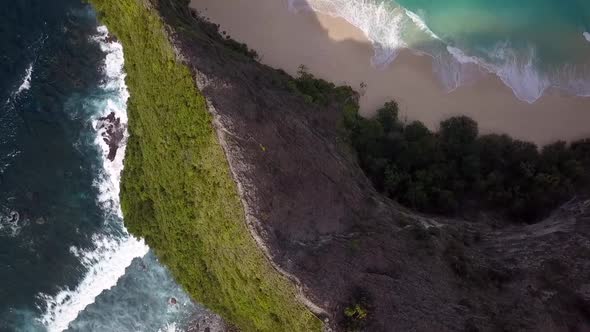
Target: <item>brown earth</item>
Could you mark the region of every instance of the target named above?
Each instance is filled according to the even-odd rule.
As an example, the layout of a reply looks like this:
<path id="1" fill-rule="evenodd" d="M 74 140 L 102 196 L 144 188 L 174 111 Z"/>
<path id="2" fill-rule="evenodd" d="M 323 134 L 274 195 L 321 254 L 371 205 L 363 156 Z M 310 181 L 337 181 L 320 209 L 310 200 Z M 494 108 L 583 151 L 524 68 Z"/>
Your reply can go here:
<path id="1" fill-rule="evenodd" d="M 326 108 L 311 104 L 288 88 L 289 76 L 257 62 L 239 51 L 238 45 L 220 36 L 213 25 L 191 15 L 186 0 L 160 0 L 156 6 L 171 29 L 170 35 L 183 59 L 193 70 L 200 88 L 209 101 L 234 174 L 246 206 L 248 221 L 269 250 L 273 262 L 300 281 L 305 295 L 327 312 L 330 326 L 338 331 L 352 328 L 373 331 L 589 331 L 590 324 L 590 200 L 575 199 L 558 210 L 548 219 L 534 225 L 512 225 L 482 215 L 472 220 L 453 220 L 416 214 L 403 208 L 376 192 L 357 164 L 340 133 L 338 125 L 342 105 L 334 102 Z M 361 305 L 369 313 L 365 319 L 354 321 L 345 318 L 344 311 L 355 304 Z"/>

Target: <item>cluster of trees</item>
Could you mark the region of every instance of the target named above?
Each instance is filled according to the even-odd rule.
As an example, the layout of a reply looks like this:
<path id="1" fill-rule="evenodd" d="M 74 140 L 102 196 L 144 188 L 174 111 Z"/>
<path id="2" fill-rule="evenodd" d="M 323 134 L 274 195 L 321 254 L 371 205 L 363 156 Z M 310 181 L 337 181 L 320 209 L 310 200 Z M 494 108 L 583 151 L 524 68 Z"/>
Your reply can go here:
<path id="1" fill-rule="evenodd" d="M 322 106 L 326 106 L 330 104 L 330 102 L 337 102 L 342 103 L 348 100 L 353 100 L 355 94 L 351 87 L 347 86 L 338 86 L 322 79 L 318 79 L 308 72 L 307 68 L 302 64 L 298 69 L 298 74 L 297 78 L 293 79 L 288 83 L 290 90 L 302 96 L 306 102 Z"/>
<path id="2" fill-rule="evenodd" d="M 196 19 L 193 23 L 197 24 L 200 31 L 204 32 L 211 39 L 221 43 L 228 49 L 230 49 L 235 52 L 255 60 L 259 60 L 259 54 L 254 49 L 250 49 L 247 44 L 239 42 L 231 38 L 231 36 L 225 31 L 220 31 L 220 25 L 212 22 L 207 18 L 200 15 L 199 12 L 192 8 L 189 8 L 192 17 Z M 163 8 L 160 10 L 167 10 Z"/>
<path id="3" fill-rule="evenodd" d="M 505 135 L 479 135 L 477 123 L 465 116 L 454 117 L 441 122 L 439 132 L 432 132 L 423 124 L 417 121 L 406 123 L 398 119 L 398 104 L 392 101 L 386 104 L 373 119 L 365 119 L 359 116 L 356 107 L 346 107 L 344 117 L 344 126 L 352 145 L 356 151 L 361 166 L 379 191 L 407 206 L 424 212 L 454 214 L 469 207 L 488 208 L 501 211 L 516 221 L 534 222 L 547 215 L 550 211 L 570 198 L 590 184 L 590 139 L 572 143 L 558 142 L 539 149 L 535 144 L 512 139 Z"/>

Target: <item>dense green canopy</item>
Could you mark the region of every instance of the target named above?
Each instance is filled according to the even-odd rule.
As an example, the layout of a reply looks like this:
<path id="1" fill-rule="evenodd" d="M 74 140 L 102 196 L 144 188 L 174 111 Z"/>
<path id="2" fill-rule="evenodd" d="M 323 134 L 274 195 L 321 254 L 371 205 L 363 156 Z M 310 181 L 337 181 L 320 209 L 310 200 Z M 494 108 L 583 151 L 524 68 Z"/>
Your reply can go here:
<path id="1" fill-rule="evenodd" d="M 398 117 L 398 105 L 394 102 L 388 102 L 373 119 L 364 119 L 357 114 L 356 107 L 348 109 L 344 123 L 351 143 L 358 155 L 360 164 L 378 189 L 403 204 L 422 211 L 453 214 L 466 207 L 488 208 L 502 211 L 515 220 L 530 222 L 538 220 L 588 185 L 590 178 L 588 170 L 590 166 L 590 140 L 582 140 L 568 145 L 564 142 L 557 142 L 539 149 L 534 144 L 513 139 L 504 135 L 479 135 L 477 123 L 465 116 L 454 117 L 442 122 L 438 132 L 432 132 L 420 122 L 403 123 Z"/>

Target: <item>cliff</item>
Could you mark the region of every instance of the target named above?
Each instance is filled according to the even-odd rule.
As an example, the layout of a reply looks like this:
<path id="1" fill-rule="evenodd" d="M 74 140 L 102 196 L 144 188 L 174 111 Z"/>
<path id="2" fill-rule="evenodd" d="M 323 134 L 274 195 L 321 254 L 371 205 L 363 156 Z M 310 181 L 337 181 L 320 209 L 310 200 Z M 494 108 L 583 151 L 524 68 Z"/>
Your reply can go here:
<path id="1" fill-rule="evenodd" d="M 346 99 L 336 90 L 329 94 L 325 103 L 316 103 L 298 92 L 292 77 L 257 62 L 247 48 L 220 35 L 214 25 L 190 12 L 186 1 L 154 0 L 153 4 L 167 26 L 168 37 L 174 45 L 177 55 L 191 70 L 197 85 L 206 99 L 217 137 L 223 148 L 245 212 L 245 219 L 252 236 L 276 269 L 300 288 L 299 300 L 335 330 L 399 331 L 577 331 L 590 330 L 590 245 L 589 236 L 590 200 L 576 198 L 556 211 L 544 221 L 531 225 L 515 225 L 491 218 L 457 220 L 417 214 L 402 207 L 378 193 L 359 167 L 341 132 L 342 109 L 355 100 L 355 94 L 345 89 Z M 254 326 L 216 301 L 214 308 L 246 330 Z M 188 286 L 197 301 L 210 305 L 213 294 Z M 192 266 L 182 266 L 183 262 L 168 258 L 167 264 L 180 273 L 187 273 Z M 204 259 L 215 259 L 214 252 L 199 250 L 199 254 L 212 256 Z M 223 271 L 218 270 L 208 277 L 223 279 Z M 245 302 L 246 293 L 240 293 L 232 300 Z M 191 285 L 189 274 L 180 281 Z M 235 264 L 240 265 L 240 255 L 235 255 Z M 219 243 L 207 243 L 214 249 Z M 128 205 L 128 212 L 138 207 Z"/>
<path id="2" fill-rule="evenodd" d="M 121 200 L 126 228 L 135 236 L 143 237 L 160 261 L 167 266 L 178 283 L 195 299 L 244 331 L 319 331 L 322 322 L 295 299 L 297 291 L 291 283 L 273 268 L 248 232 L 243 209 L 222 148 L 218 141 L 204 97 L 198 89 L 188 68 L 178 61 L 160 20 L 151 3 L 146 1 L 94 0 L 93 4 L 101 20 L 124 46 L 126 81 L 130 95 L 127 108 L 129 136 L 121 185 Z M 202 330 L 203 324 L 195 321 L 195 330 Z M 109 132 L 114 138 L 117 124 Z"/>
<path id="3" fill-rule="evenodd" d="M 363 174 L 339 133 L 342 104 L 336 101 L 324 107 L 307 102 L 288 88 L 289 77 L 233 50 L 233 44 L 218 34 L 213 26 L 187 9 L 184 2 L 160 1 L 158 10 L 174 32 L 176 44 L 190 66 L 203 93 L 208 99 L 235 178 L 240 187 L 249 222 L 268 249 L 273 261 L 300 280 L 306 294 L 314 302 L 327 311 L 332 325 L 339 329 L 360 328 L 372 331 L 549 330 L 583 330 L 590 327 L 590 284 L 585 278 L 590 271 L 589 212 L 590 201 L 576 199 L 554 212 L 551 217 L 537 224 L 507 226 L 499 220 L 449 220 L 415 214 L 378 194 Z M 353 312 L 357 304 L 366 312 L 366 317 Z"/>

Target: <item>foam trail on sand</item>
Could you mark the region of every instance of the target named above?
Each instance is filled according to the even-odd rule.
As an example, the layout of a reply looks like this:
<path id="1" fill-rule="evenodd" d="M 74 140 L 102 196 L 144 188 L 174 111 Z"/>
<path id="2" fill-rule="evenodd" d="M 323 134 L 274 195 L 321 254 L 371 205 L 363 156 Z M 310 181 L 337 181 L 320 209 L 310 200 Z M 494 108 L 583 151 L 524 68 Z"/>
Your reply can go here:
<path id="1" fill-rule="evenodd" d="M 447 49 L 450 54 L 452 54 L 457 61 L 462 64 L 479 64 L 480 60 L 475 57 L 469 56 L 459 49 L 451 46 L 447 46 Z"/>
<path id="2" fill-rule="evenodd" d="M 105 290 L 112 288 L 125 273 L 126 268 L 130 266 L 133 259 L 144 256 L 149 249 L 142 240 L 136 239 L 127 232 L 122 223 L 122 215 L 119 197 L 121 172 L 123 168 L 123 163 L 127 133 L 126 128 L 127 121 L 126 106 L 129 95 L 125 82 L 123 50 L 122 45 L 115 41 L 109 41 L 107 28 L 102 26 L 98 28 L 98 36 L 94 38 L 106 54 L 104 66 L 105 82 L 101 87 L 105 91 L 106 100 L 98 104 L 99 110 L 96 116 L 100 117 L 113 112 L 125 129 L 124 138 L 119 144 L 119 149 L 113 161 L 107 159 L 109 147 L 102 138 L 102 132 L 97 130 L 95 144 L 100 146 L 102 154 L 102 171 L 94 184 L 99 190 L 98 203 L 104 208 L 105 222 L 103 231 L 92 236 L 92 247 L 88 249 L 70 248 L 70 252 L 79 259 L 86 272 L 77 286 L 73 288 L 64 288 L 55 295 L 40 294 L 39 298 L 43 304 L 40 308 L 45 311 L 39 320 L 50 332 L 66 330 L 72 321 Z"/>
<path id="3" fill-rule="evenodd" d="M 545 90 L 551 86 L 549 78 L 537 71 L 533 63 L 535 56 L 535 51 L 531 48 L 528 55 L 524 57 L 525 60 L 515 54 L 513 50 L 505 44 L 499 44 L 490 55 L 496 61 L 490 62 L 475 56 L 468 55 L 458 48 L 447 45 L 447 51 L 453 56 L 456 61 L 462 65 L 474 64 L 479 66 L 489 72 L 497 75 L 503 82 L 506 85 L 512 89 L 516 97 L 529 103 L 533 103 L 542 96 Z M 458 87 L 463 82 L 457 82 Z"/>
<path id="4" fill-rule="evenodd" d="M 585 39 L 589 42 L 590 42 L 590 32 L 583 32 L 583 35 Z"/>

